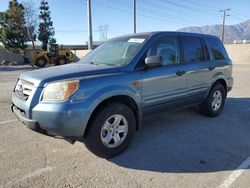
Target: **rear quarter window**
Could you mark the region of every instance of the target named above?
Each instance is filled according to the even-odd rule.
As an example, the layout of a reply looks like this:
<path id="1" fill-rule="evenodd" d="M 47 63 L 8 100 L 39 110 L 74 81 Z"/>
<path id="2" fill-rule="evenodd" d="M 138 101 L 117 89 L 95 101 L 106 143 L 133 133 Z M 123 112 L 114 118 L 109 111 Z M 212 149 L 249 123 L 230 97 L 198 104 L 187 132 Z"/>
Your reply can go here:
<path id="1" fill-rule="evenodd" d="M 209 45 L 215 60 L 221 60 L 228 59 L 228 56 L 226 51 L 221 41 L 217 38 L 208 37 L 209 38 L 206 38 L 207 43 L 208 41 L 208 45 Z"/>

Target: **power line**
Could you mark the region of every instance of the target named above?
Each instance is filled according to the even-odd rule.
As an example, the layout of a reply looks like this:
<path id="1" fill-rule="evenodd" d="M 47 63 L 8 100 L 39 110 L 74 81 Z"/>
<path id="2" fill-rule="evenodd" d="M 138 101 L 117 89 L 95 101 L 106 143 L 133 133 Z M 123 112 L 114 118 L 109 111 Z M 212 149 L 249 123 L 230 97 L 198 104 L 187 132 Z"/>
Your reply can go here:
<path id="1" fill-rule="evenodd" d="M 132 14 L 134 12 L 126 10 L 117 8 L 117 7 L 112 6 L 104 4 L 99 2 L 93 1 L 92 3 L 96 5 L 104 7 L 115 10 L 121 12 Z"/>
<path id="2" fill-rule="evenodd" d="M 161 1 L 161 2 L 165 4 L 150 3 L 146 1 L 140 0 L 138 0 L 142 3 L 140 5 L 144 6 L 148 5 L 150 8 L 151 9 L 155 7 L 156 9 L 157 7 L 157 12 L 162 11 L 167 15 L 173 17 L 173 19 L 176 19 L 176 17 L 181 17 L 182 21 L 184 17 L 185 20 L 188 16 L 190 19 L 202 21 L 200 22 L 204 24 L 204 19 L 202 19 L 201 15 L 206 15 L 206 20 L 209 20 L 210 23 L 208 24 L 214 24 L 214 19 L 218 19 L 219 18 L 219 14 L 218 16 L 215 16 L 216 12 L 212 11 L 208 12 L 198 11 L 200 10 L 193 9 L 190 7 L 183 5 L 178 6 L 176 3 L 172 4 L 167 2 Z M 189 14 L 181 10 L 180 9 L 181 13 L 175 9 L 174 9 L 170 6 L 176 6 L 179 8 L 184 9 L 193 13 Z M 172 13 L 172 15 L 170 14 L 168 13 Z M 173 15 L 174 14 L 176 15 Z"/>
<path id="3" fill-rule="evenodd" d="M 183 8 L 184 9 L 191 10 L 195 12 L 203 13 L 204 14 L 209 14 L 212 13 L 205 10 L 204 8 L 202 11 L 199 7 L 199 9 L 192 8 L 194 7 L 184 5 L 177 3 L 166 0 L 161 0 L 161 1 L 166 3 L 169 4 L 179 7 Z"/>
<path id="4" fill-rule="evenodd" d="M 249 19 L 249 16 L 243 15 L 243 14 L 238 12 L 234 10 L 231 10 L 233 13 L 241 17 L 245 17 Z"/>
<path id="5" fill-rule="evenodd" d="M 171 19 L 170 16 L 164 17 L 164 19 L 161 15 L 161 17 L 155 16 L 155 13 L 154 16 L 145 15 L 145 14 L 139 12 L 137 15 L 137 16 L 146 18 L 151 19 L 155 21 L 156 21 L 164 23 L 171 23 L 176 24 L 180 27 L 182 26 L 183 28 L 183 24 L 186 24 L 186 22 L 177 20 L 176 19 L 175 15 L 174 17 L 173 15 Z M 91 3 L 95 3 L 94 4 L 99 6 L 108 8 L 112 9 L 116 11 L 121 11 L 119 12 L 127 13 L 131 15 L 134 13 L 130 10 L 132 10 L 132 6 L 130 4 L 130 6 L 128 5 L 123 7 L 128 7 L 129 9 L 129 11 L 124 9 L 117 8 L 117 6 L 115 7 L 109 4 L 105 4 L 98 2 L 94 1 Z M 145 12 L 149 12 L 147 11 L 142 11 Z M 215 23 L 210 23 L 213 24 Z M 137 6 L 139 6 L 138 4 Z M 204 23 L 203 21 L 202 23 Z M 123 3 L 124 5 L 124 2 Z"/>
<path id="6" fill-rule="evenodd" d="M 197 16 L 184 13 L 179 14 L 179 12 L 173 11 L 168 7 L 165 6 L 167 5 L 161 6 L 154 4 L 150 4 L 146 2 L 144 3 L 145 2 L 138 4 L 138 7 L 142 9 L 147 9 L 151 12 L 153 11 L 155 14 L 164 13 L 164 16 L 166 16 L 176 20 L 177 18 L 183 20 L 183 19 L 187 19 L 195 21 L 197 24 L 197 20 L 198 21 L 203 24 L 214 24 L 214 21 L 210 20 L 209 20 L 205 22 L 204 23 L 204 19 L 201 19 L 200 16 Z M 169 11 L 166 14 L 166 9 L 167 7 Z"/>
<path id="7" fill-rule="evenodd" d="M 154 3 L 150 3 L 146 1 L 140 0 L 137 0 L 136 6 L 138 12 L 141 12 L 140 16 L 145 17 L 152 19 L 158 19 L 164 20 L 168 20 L 168 22 L 174 23 L 180 25 L 186 24 L 186 22 L 182 20 L 186 19 L 193 20 L 196 24 L 200 25 L 201 24 L 214 24 L 214 21 L 207 19 L 209 21 L 204 22 L 204 19 L 201 19 L 200 16 L 186 14 L 182 12 L 182 14 L 179 14 L 179 12 L 173 12 L 172 13 L 171 8 L 165 6 L 167 6 L 167 4 L 161 5 Z M 122 0 L 108 0 L 107 2 L 113 1 L 114 3 L 118 1 L 117 5 L 124 8 L 125 7 L 131 10 L 132 4 L 127 1 L 126 2 Z M 152 14 L 150 15 L 154 15 L 153 18 L 150 16 L 143 14 L 144 12 L 148 12 Z M 166 12 L 166 8 L 169 8 L 168 9 L 167 14 Z M 156 17 L 156 15 L 160 15 Z M 129 2 L 133 2 L 131 1 L 129 1 Z M 215 18 L 218 19 L 218 17 Z M 105 6 L 107 5 L 106 3 Z"/>
<path id="8" fill-rule="evenodd" d="M 244 20 L 245 22 L 246 19 L 250 19 L 248 18 L 250 17 L 244 16 L 241 14 L 240 14 L 237 12 L 233 10 L 230 11 L 233 13 L 231 13 L 234 18 L 235 16 L 235 18 L 240 20 L 243 21 Z M 244 17 L 246 18 L 243 18 Z"/>
<path id="9" fill-rule="evenodd" d="M 192 5 L 196 5 L 204 8 L 205 6 L 206 8 L 207 10 L 207 8 L 212 9 L 216 11 L 222 9 L 221 7 L 217 7 L 206 4 L 201 3 L 196 1 L 188 0 L 184 0 L 184 1 L 192 3 Z"/>
<path id="10" fill-rule="evenodd" d="M 137 16 L 142 17 L 148 18 L 159 22 L 169 23 L 173 23 L 178 25 L 182 25 L 187 23 L 186 22 L 182 20 L 182 21 L 176 19 L 177 16 L 172 15 L 168 13 L 167 17 L 161 16 L 156 16 L 161 11 L 157 11 L 156 14 L 151 15 L 147 15 L 140 12 L 150 12 L 150 11 L 145 11 L 145 4 L 150 5 L 151 5 L 151 13 L 152 13 L 152 8 L 155 7 L 157 8 L 157 4 L 151 4 L 153 3 L 148 4 L 148 2 L 144 2 L 139 4 L 137 2 L 136 7 L 140 8 L 138 10 Z M 114 2 L 121 1 L 116 5 L 124 7 L 122 8 L 118 8 L 117 6 L 113 6 L 114 3 L 108 3 L 106 4 L 95 1 L 91 2 L 99 6 L 108 8 L 117 11 L 129 14 L 132 16 L 134 14 L 135 17 L 135 13 L 133 10 L 133 5 L 131 0 L 131 4 L 126 3 L 128 2 L 127 0 L 125 4 L 125 2 L 121 0 L 115 0 L 116 1 Z M 173 5 L 179 7 L 179 8 L 188 9 L 188 10 L 193 12 L 194 13 L 199 13 L 206 14 L 207 17 L 207 15 L 206 11 L 198 10 L 198 11 L 195 9 L 185 5 L 181 5 L 167 0 L 160 0 L 166 4 Z M 188 14 L 186 14 L 186 17 L 190 17 L 189 19 L 195 19 L 200 20 L 204 25 L 204 21 L 200 18 L 195 17 L 195 18 Z M 136 33 L 136 26 L 134 21 L 134 30 Z M 158 9 L 165 10 L 162 6 Z M 224 39 L 224 28 L 223 30 L 223 41 Z M 225 26 L 225 21 L 223 18 L 223 23 Z M 213 23 L 215 22 L 211 21 L 212 23 L 210 24 L 215 24 Z M 226 13 L 225 17 L 228 16 Z M 108 0 L 110 1 L 114 1 L 114 0 Z M 188 0 L 186 0 L 190 2 L 192 1 Z M 170 9 L 171 10 L 172 9 L 168 7 L 168 9 Z M 218 17 L 215 18 L 218 19 Z M 137 0 L 140 1 L 142 0 Z M 126 8 L 128 9 L 123 9 Z"/>
<path id="11" fill-rule="evenodd" d="M 183 21 L 182 23 L 180 22 L 174 21 L 173 19 L 163 18 L 165 19 L 153 16 L 149 16 L 141 13 L 136 14 L 141 17 L 143 17 L 155 20 L 156 21 L 162 22 L 166 23 L 166 21 L 169 22 L 180 25 L 184 23 Z M 126 10 L 122 9 L 112 6 L 104 4 L 94 1 L 92 3 L 96 5 L 104 7 L 115 10 L 121 12 L 125 13 L 129 13 L 131 15 L 134 13 L 131 11 Z"/>
<path id="12" fill-rule="evenodd" d="M 86 33 L 89 31 L 85 30 L 55 30 L 56 33 Z"/>
<path id="13" fill-rule="evenodd" d="M 231 13 L 231 17 L 234 19 L 238 21 L 246 21 L 246 19 L 240 18 L 239 17 L 232 14 Z"/>

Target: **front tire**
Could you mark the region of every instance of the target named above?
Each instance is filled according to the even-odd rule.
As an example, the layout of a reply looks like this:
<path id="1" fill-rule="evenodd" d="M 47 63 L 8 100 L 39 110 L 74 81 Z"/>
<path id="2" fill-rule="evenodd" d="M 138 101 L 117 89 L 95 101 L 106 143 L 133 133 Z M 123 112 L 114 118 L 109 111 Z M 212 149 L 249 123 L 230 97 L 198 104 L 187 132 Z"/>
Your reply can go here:
<path id="1" fill-rule="evenodd" d="M 201 113 L 210 117 L 215 117 L 219 115 L 222 111 L 224 106 L 226 95 L 226 91 L 223 85 L 218 83 L 219 84 L 214 85 L 211 90 L 206 100 L 199 106 L 200 108 Z"/>
<path id="2" fill-rule="evenodd" d="M 85 144 L 87 148 L 99 157 L 108 158 L 112 157 L 120 153 L 125 150 L 130 143 L 133 137 L 135 132 L 136 122 L 135 116 L 132 110 L 128 106 L 117 102 L 113 102 L 108 104 L 100 110 L 98 112 L 95 118 L 90 122 L 85 139 Z"/>

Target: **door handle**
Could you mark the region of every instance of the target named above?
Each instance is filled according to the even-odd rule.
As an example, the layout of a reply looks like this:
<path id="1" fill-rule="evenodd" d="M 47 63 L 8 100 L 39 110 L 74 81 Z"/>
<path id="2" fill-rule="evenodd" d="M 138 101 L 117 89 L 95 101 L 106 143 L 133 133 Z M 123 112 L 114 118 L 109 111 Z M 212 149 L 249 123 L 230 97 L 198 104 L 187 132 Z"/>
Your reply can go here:
<path id="1" fill-rule="evenodd" d="M 178 71 L 177 70 L 176 75 L 181 76 L 187 72 L 185 71 Z"/>
<path id="2" fill-rule="evenodd" d="M 209 67 L 208 69 L 211 71 L 215 69 L 215 67 Z"/>

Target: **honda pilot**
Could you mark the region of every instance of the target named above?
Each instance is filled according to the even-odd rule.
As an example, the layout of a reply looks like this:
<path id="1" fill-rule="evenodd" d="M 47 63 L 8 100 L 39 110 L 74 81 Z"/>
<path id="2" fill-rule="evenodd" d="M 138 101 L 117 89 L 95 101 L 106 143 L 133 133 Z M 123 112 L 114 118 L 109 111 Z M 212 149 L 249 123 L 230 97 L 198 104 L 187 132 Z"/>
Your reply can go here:
<path id="1" fill-rule="evenodd" d="M 133 138 L 135 131 L 140 129 L 144 117 L 163 111 L 183 108 L 198 105 L 201 113 L 211 117 L 217 116 L 222 112 L 227 94 L 233 87 L 232 68 L 232 63 L 220 39 L 210 35 L 175 32 L 152 32 L 150 33 L 141 33 L 123 36 L 111 39 L 96 48 L 76 63 L 37 70 L 25 73 L 19 77 L 12 94 L 12 110 L 20 121 L 24 123 L 28 128 L 53 136 L 72 137 L 83 137 L 86 146 L 95 154 L 101 157 L 109 158 L 125 150 Z"/>

